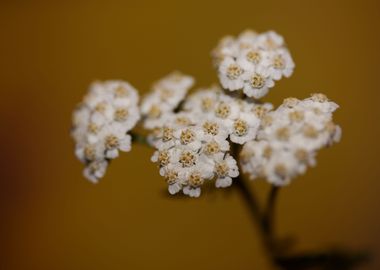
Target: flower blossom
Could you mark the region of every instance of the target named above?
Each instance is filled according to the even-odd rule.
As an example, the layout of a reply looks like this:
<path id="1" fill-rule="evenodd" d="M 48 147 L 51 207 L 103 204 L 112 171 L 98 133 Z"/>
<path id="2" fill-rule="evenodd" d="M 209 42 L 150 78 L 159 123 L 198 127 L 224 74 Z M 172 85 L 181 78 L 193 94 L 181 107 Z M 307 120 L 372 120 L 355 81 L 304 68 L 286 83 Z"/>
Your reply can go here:
<path id="1" fill-rule="evenodd" d="M 152 91 L 143 98 L 141 106 L 141 114 L 143 117 L 144 123 L 144 127 L 148 129 L 153 129 L 158 127 L 162 127 L 165 122 L 167 122 L 167 118 L 178 106 L 194 83 L 194 80 L 191 76 L 185 75 L 177 71 L 175 71 L 166 76 L 154 84 Z"/>
<path id="2" fill-rule="evenodd" d="M 259 34 L 249 30 L 242 33 L 236 38 L 229 36 L 222 39 L 212 53 L 214 63 L 216 67 L 221 85 L 226 89 L 230 91 L 242 90 L 246 96 L 258 99 L 266 95 L 275 84 L 275 81 L 279 80 L 283 77 L 290 77 L 293 71 L 295 65 L 282 37 L 275 32 L 271 31 Z"/>
<path id="3" fill-rule="evenodd" d="M 299 100 L 295 98 L 289 98 L 285 99 L 282 105 L 274 111 L 268 112 L 264 117 L 256 140 L 251 141 L 245 144 L 240 155 L 240 162 L 243 172 L 246 173 L 253 179 L 261 177 L 265 178 L 271 183 L 278 186 L 282 186 L 288 184 L 295 177 L 305 172 L 308 166 L 314 166 L 316 162 L 315 158 L 317 150 L 329 146 L 334 143 L 339 141 L 341 136 L 341 128 L 332 122 L 332 113 L 338 108 L 337 104 L 331 101 L 323 94 L 313 94 L 310 98 Z"/>
<path id="4" fill-rule="evenodd" d="M 180 191 L 191 197 L 198 197 L 201 193 L 201 186 L 208 181 L 215 179 L 215 186 L 220 189 L 232 185 L 232 179 L 238 176 L 239 172 L 236 161 L 230 153 L 231 147 L 230 142 L 243 144 L 256 138 L 262 117 L 262 111 L 271 110 L 271 104 L 258 104 L 251 100 L 242 100 L 224 93 L 220 88 L 215 86 L 205 89 L 201 89 L 188 97 L 181 108 L 181 112 L 169 114 L 163 127 L 156 130 L 151 136 L 150 143 L 157 149 L 151 160 L 160 166 L 160 173 L 167 180 L 169 193 L 174 194 Z"/>
<path id="5" fill-rule="evenodd" d="M 128 152 L 131 148 L 131 136 L 127 134 L 136 124 L 140 117 L 138 106 L 138 96 L 137 92 L 129 83 L 121 81 L 107 81 L 103 82 L 96 82 L 92 84 L 87 95 L 84 98 L 82 102 L 74 112 L 73 117 L 73 124 L 72 135 L 76 144 L 76 155 L 80 161 L 84 163 L 86 167 L 83 172 L 85 177 L 92 182 L 96 183 L 105 173 L 110 160 L 118 157 L 119 151 Z"/>

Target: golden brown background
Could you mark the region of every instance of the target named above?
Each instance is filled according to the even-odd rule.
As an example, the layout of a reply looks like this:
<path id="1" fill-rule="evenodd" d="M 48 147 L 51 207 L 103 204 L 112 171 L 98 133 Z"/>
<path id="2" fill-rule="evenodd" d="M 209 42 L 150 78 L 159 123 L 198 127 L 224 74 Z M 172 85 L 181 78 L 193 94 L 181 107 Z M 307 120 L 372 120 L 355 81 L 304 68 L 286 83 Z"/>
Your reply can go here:
<path id="1" fill-rule="evenodd" d="M 296 69 L 292 78 L 282 80 L 266 98 L 277 104 L 287 96 L 306 97 L 311 92 L 322 91 L 342 106 L 334 118 L 344 129 L 343 141 L 331 149 L 320 151 L 318 166 L 281 191 L 278 212 L 278 233 L 283 236 L 290 234 L 298 236 L 297 251 L 308 250 L 337 246 L 345 246 L 352 249 L 368 249 L 373 251 L 374 261 L 361 269 L 380 269 L 380 220 L 379 137 L 380 133 L 379 86 L 380 41 L 379 30 L 380 5 L 378 1 L 185 1 L 41 1 L 4 1 L 0 2 L 0 78 L 1 160 L 0 211 L 1 269 L 213 269 L 272 269 L 244 204 L 236 190 L 208 192 L 199 199 L 185 200 L 166 196 L 166 185 L 149 159 L 153 150 L 138 145 L 113 163 L 105 179 L 98 185 L 93 185 L 81 178 L 82 165 L 75 159 L 69 131 L 72 110 L 93 79 L 127 79 L 143 93 L 147 91 L 153 81 L 175 69 L 194 75 L 198 86 L 206 86 L 216 81 L 209 54 L 219 38 L 226 34 L 236 34 L 248 27 L 263 31 L 273 29 L 284 35 L 296 63 Z M 264 181 L 251 183 L 263 200 L 268 187 Z"/>

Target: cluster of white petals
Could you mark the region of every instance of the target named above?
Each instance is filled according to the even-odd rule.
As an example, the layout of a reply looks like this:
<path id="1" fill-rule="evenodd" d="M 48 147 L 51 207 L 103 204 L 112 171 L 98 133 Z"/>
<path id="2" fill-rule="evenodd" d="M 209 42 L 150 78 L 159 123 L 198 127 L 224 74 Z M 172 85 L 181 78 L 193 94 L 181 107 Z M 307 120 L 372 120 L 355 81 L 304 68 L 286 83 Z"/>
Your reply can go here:
<path id="1" fill-rule="evenodd" d="M 185 97 L 188 91 L 194 85 L 194 80 L 191 76 L 185 75 L 177 71 L 174 71 L 157 82 L 152 86 L 152 91 L 143 98 L 141 106 L 141 114 L 144 119 L 144 128 L 151 129 L 162 126 L 166 119 L 178 106 Z"/>
<path id="2" fill-rule="evenodd" d="M 273 31 L 259 34 L 248 29 L 236 37 L 228 36 L 222 39 L 212 53 L 214 64 L 217 70 L 221 88 L 217 85 L 201 89 L 188 96 L 188 92 L 194 83 L 193 77 L 174 71 L 155 83 L 149 93 L 144 96 L 139 108 L 138 103 L 139 99 L 137 91 L 127 82 L 117 81 L 95 82 L 73 115 L 73 126 L 72 135 L 76 144 L 76 154 L 79 160 L 85 164 L 84 176 L 94 183 L 103 177 L 111 159 L 118 157 L 120 151 L 130 151 L 132 138 L 128 133 L 140 119 L 142 124 L 149 132 L 148 137 L 134 136 L 138 141 L 150 144 L 155 150 L 151 160 L 158 164 L 159 172 L 166 180 L 170 194 L 183 193 L 191 197 L 199 197 L 204 184 L 212 181 L 217 188 L 231 186 L 233 178 L 239 177 L 238 160 L 242 171 L 252 179 L 265 178 L 274 185 L 281 186 L 288 184 L 295 177 L 305 172 L 308 167 L 316 164 L 315 158 L 318 150 L 339 141 L 341 136 L 341 128 L 333 122 L 332 114 L 339 106 L 322 94 L 314 94 L 309 98 L 302 100 L 288 98 L 274 111 L 272 104 L 257 101 L 271 89 L 277 80 L 291 76 L 295 65 L 282 37 Z"/>
<path id="3" fill-rule="evenodd" d="M 103 82 L 96 82 L 91 85 L 89 91 L 73 114 L 73 124 L 72 135 L 76 144 L 76 155 L 79 160 L 85 164 L 84 176 L 92 182 L 96 183 L 105 173 L 110 160 L 118 157 L 120 151 L 128 152 L 131 148 L 131 136 L 127 134 L 136 124 L 140 117 L 138 106 L 138 93 L 129 83 L 121 81 L 107 81 Z"/>
<path id="4" fill-rule="evenodd" d="M 310 98 L 299 100 L 295 98 L 291 98 L 285 99 L 282 105 L 274 111 L 267 113 L 262 122 L 257 139 L 245 144 L 240 154 L 240 162 L 243 172 L 248 174 L 252 179 L 260 177 L 265 178 L 271 183 L 278 186 L 282 186 L 287 184 L 295 177 L 305 172 L 308 166 L 314 166 L 316 162 L 315 158 L 317 150 L 329 146 L 333 143 L 339 141 L 341 136 L 341 128 L 332 122 L 332 113 L 339 107 L 336 103 L 329 101 L 325 95 L 321 94 L 313 94 Z"/>
<path id="5" fill-rule="evenodd" d="M 247 30 L 237 37 L 227 36 L 222 39 L 212 53 L 214 63 L 218 71 L 220 82 L 224 88 L 231 91 L 242 90 L 246 96 L 253 97 L 257 99 L 265 96 L 274 85 L 276 80 L 280 80 L 283 76 L 290 77 L 293 71 L 295 65 L 289 52 L 285 45 L 283 37 L 272 31 L 259 34 L 253 31 Z"/>
<path id="6" fill-rule="evenodd" d="M 208 180 L 216 179 L 215 187 L 229 187 L 232 183 L 232 178 L 237 177 L 239 173 L 236 160 L 230 154 L 230 141 L 239 144 L 243 144 L 256 138 L 262 116 L 272 108 L 271 104 L 260 105 L 250 100 L 243 100 L 224 94 L 222 90 L 216 87 L 208 89 L 202 89 L 189 96 L 184 103 L 180 112 L 169 115 L 162 127 L 155 129 L 153 134 L 150 138 L 150 142 L 157 150 L 152 157 L 152 161 L 158 163 L 160 168 L 160 174 L 165 177 L 169 186 L 169 193 L 174 194 L 182 190 L 184 194 L 197 198 L 201 192 L 201 186 Z"/>

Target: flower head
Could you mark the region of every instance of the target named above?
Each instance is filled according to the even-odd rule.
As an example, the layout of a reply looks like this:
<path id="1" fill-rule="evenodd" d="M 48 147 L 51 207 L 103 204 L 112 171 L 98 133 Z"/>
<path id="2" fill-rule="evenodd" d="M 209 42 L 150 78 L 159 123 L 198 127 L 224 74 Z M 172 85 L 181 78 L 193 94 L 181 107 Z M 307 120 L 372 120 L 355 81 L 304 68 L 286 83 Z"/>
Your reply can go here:
<path id="1" fill-rule="evenodd" d="M 281 106 L 274 111 L 267 113 L 261 124 L 257 139 L 249 142 L 245 144 L 240 155 L 240 161 L 243 172 L 248 173 L 251 178 L 265 177 L 270 182 L 276 185 L 286 185 L 296 176 L 305 172 L 308 166 L 313 166 L 316 164 L 315 157 L 318 150 L 340 140 L 341 132 L 341 128 L 332 122 L 332 113 L 339 107 L 336 103 L 329 101 L 325 95 L 321 94 L 314 94 L 309 98 L 302 100 L 292 98 L 285 99 Z"/>
<path id="2" fill-rule="evenodd" d="M 154 84 L 151 92 L 143 98 L 141 106 L 141 113 L 144 118 L 144 127 L 148 129 L 153 129 L 158 127 L 162 127 L 167 120 L 167 116 L 175 110 L 180 103 L 185 97 L 189 89 L 193 86 L 194 80 L 191 76 L 184 75 L 177 71 L 169 74 Z"/>
<path id="3" fill-rule="evenodd" d="M 76 144 L 76 154 L 79 160 L 85 164 L 84 176 L 94 183 L 104 176 L 109 160 L 117 157 L 120 151 L 128 152 L 131 148 L 131 137 L 126 133 L 135 126 L 140 117 L 139 110 L 137 106 L 138 100 L 138 96 L 137 92 L 129 83 L 121 81 L 105 81 L 92 84 L 87 95 L 84 97 L 83 101 L 74 112 L 73 117 L 73 123 L 72 136 Z"/>
<path id="4" fill-rule="evenodd" d="M 217 69 L 221 85 L 226 89 L 230 91 L 243 90 L 244 94 L 257 99 L 265 96 L 274 85 L 274 81 L 280 80 L 283 76 L 290 77 L 293 71 L 295 65 L 289 52 L 284 43 L 284 39 L 279 35 L 272 31 L 259 34 L 252 31 L 245 31 L 236 38 L 230 36 L 222 39 L 216 48 L 212 53 L 214 63 Z"/>

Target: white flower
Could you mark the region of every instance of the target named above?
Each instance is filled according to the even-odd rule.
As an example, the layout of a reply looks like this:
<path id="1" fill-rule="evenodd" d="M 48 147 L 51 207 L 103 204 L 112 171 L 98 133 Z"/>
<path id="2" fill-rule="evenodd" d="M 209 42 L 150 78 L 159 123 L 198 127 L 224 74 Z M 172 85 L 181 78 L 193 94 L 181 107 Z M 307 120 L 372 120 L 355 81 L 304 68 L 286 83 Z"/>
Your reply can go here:
<path id="1" fill-rule="evenodd" d="M 184 194 L 189 196 L 195 198 L 199 197 L 201 194 L 201 189 L 200 187 L 196 187 L 186 186 L 183 188 L 183 192 Z"/>
<path id="2" fill-rule="evenodd" d="M 211 117 L 205 117 L 201 120 L 200 125 L 203 131 L 206 138 L 213 137 L 222 139 L 226 139 L 228 136 L 230 132 L 226 125 L 225 125 L 223 120 L 215 117 L 215 116 Z"/>
<path id="3" fill-rule="evenodd" d="M 135 126 L 140 117 L 139 110 L 137 106 L 138 100 L 138 96 L 137 92 L 129 83 L 115 80 L 114 81 L 96 82 L 91 85 L 88 94 L 84 97 L 83 101 L 73 115 L 73 126 L 72 135 L 76 144 L 75 154 L 81 162 L 85 163 L 86 167 L 84 174 L 90 181 L 97 182 L 105 173 L 108 164 L 106 159 L 111 159 L 118 156 L 118 151 L 130 151 L 131 147 L 131 137 L 126 133 Z"/>
<path id="4" fill-rule="evenodd" d="M 277 186 L 282 186 L 286 185 L 290 183 L 291 179 L 300 174 L 304 173 L 306 169 L 305 165 L 301 163 L 296 159 L 292 153 L 285 151 L 279 151 L 269 160 L 266 169 L 266 173 L 268 181 L 273 184 Z"/>
<path id="5" fill-rule="evenodd" d="M 300 100 L 293 98 L 286 99 L 281 106 L 274 111 L 268 112 L 262 117 L 262 122 L 256 140 L 249 142 L 245 144 L 240 155 L 240 161 L 243 172 L 248 173 L 251 178 L 265 177 L 270 182 L 275 185 L 286 185 L 295 177 L 305 172 L 308 166 L 315 166 L 316 162 L 315 157 L 316 151 L 338 141 L 341 136 L 341 128 L 332 122 L 332 112 L 339 106 L 328 100 L 326 96 L 322 94 L 313 94 L 311 98 Z"/>
<path id="6" fill-rule="evenodd" d="M 273 152 L 273 148 L 268 141 L 261 140 L 257 141 L 251 141 L 246 143 L 240 153 L 240 162 L 243 172 L 248 174 L 250 179 L 254 179 L 265 176 L 264 170 L 267 164 L 267 163 Z"/>
<path id="7" fill-rule="evenodd" d="M 265 66 L 265 67 L 269 66 L 268 64 L 269 60 L 270 52 L 267 51 L 259 48 L 248 48 L 243 50 L 242 50 L 237 59 L 237 61 L 242 68 L 247 72 L 251 72 L 252 71 L 258 66 Z"/>
<path id="8" fill-rule="evenodd" d="M 239 173 L 239 172 L 236 160 L 231 156 L 228 153 L 226 156 L 222 155 L 219 155 L 215 162 L 215 166 L 214 168 L 216 176 L 217 174 L 217 179 L 215 183 L 216 188 L 224 188 L 230 186 L 232 183 L 232 178 L 238 177 Z"/>
<path id="9" fill-rule="evenodd" d="M 221 63 L 219 69 L 219 78 L 221 83 L 223 87 L 232 91 L 237 90 L 243 88 L 244 83 L 243 76 L 244 72 L 243 68 L 239 65 L 237 61 L 232 58 L 226 57 Z"/>
<path id="10" fill-rule="evenodd" d="M 93 183 L 97 183 L 99 180 L 100 179 L 104 177 L 108 164 L 108 162 L 104 160 L 97 160 L 99 161 L 94 161 L 86 165 L 86 166 L 83 172 L 84 177 L 86 178 Z"/>
<path id="11" fill-rule="evenodd" d="M 209 88 L 200 89 L 186 98 L 183 107 L 184 111 L 190 112 L 195 115 L 201 117 L 203 117 L 214 114 L 213 113 L 216 105 L 222 92 L 222 90 L 217 86 L 213 86 Z"/>
<path id="12" fill-rule="evenodd" d="M 260 121 L 254 113 L 240 113 L 239 118 L 235 119 L 231 128 L 232 130 L 230 137 L 231 141 L 238 144 L 243 144 L 247 142 L 248 141 L 252 140 L 256 137 L 257 133 L 260 123 Z"/>
<path id="13" fill-rule="evenodd" d="M 145 96 L 142 102 L 141 107 L 141 113 L 144 118 L 144 127 L 148 129 L 152 129 L 158 127 L 162 127 L 166 120 L 167 115 L 173 112 L 178 106 L 194 83 L 194 79 L 190 76 L 184 75 L 179 72 L 173 72 L 166 76 L 154 84 L 151 92 Z"/>
<path id="14" fill-rule="evenodd" d="M 253 31 L 254 30 L 247 29 L 240 33 L 236 41 L 239 45 L 240 48 L 243 49 L 247 47 L 252 47 L 256 40 L 258 36 L 259 36 L 257 32 Z"/>
<path id="15" fill-rule="evenodd" d="M 220 154 L 222 154 L 230 150 L 230 146 L 229 142 L 225 139 L 226 138 L 215 136 L 205 136 L 204 139 L 203 145 L 201 151 L 201 153 L 212 159 L 213 159 Z"/>
<path id="16" fill-rule="evenodd" d="M 204 181 L 213 177 L 213 172 L 212 167 L 208 162 L 204 163 L 200 162 L 198 165 L 193 168 L 189 170 L 185 171 L 184 175 L 186 183 L 186 185 L 183 189 L 183 193 L 191 197 L 199 197 L 201 193 L 201 188 L 200 188 L 204 183 Z"/>
<path id="17" fill-rule="evenodd" d="M 258 99 L 264 96 L 268 93 L 269 89 L 273 87 L 274 86 L 274 82 L 269 69 L 264 67 L 265 66 L 256 66 L 251 72 L 247 73 L 244 75 L 245 81 L 243 91 L 248 97 L 253 97 L 257 99 Z"/>
<path id="18" fill-rule="evenodd" d="M 258 47 L 262 48 L 263 49 L 272 50 L 280 48 L 283 46 L 284 46 L 284 41 L 283 37 L 277 34 L 276 32 L 272 31 L 268 31 L 257 36 L 257 38 L 255 41 Z"/>
<path id="19" fill-rule="evenodd" d="M 221 123 L 227 127 L 231 126 L 234 120 L 238 117 L 241 110 L 240 104 L 238 103 L 236 99 L 226 95 L 221 95 L 217 104 L 214 111 L 214 115 L 220 122 Z"/>
<path id="20" fill-rule="evenodd" d="M 179 128 L 174 132 L 174 136 L 179 142 L 178 146 L 182 148 L 182 147 L 190 150 L 195 151 L 199 150 L 201 148 L 203 136 L 203 132 L 198 128 L 190 127 L 181 127 L 183 128 Z"/>
<path id="21" fill-rule="evenodd" d="M 152 157 L 152 161 L 158 163 L 160 170 L 160 175 L 164 176 L 167 180 L 169 193 L 174 194 L 182 190 L 184 194 L 193 197 L 198 197 L 201 193 L 201 188 L 205 181 L 212 179 L 217 175 L 216 182 L 217 187 L 224 187 L 232 184 L 232 178 L 238 176 L 238 170 L 235 160 L 227 154 L 230 149 L 230 145 L 226 138 L 233 132 L 229 129 L 233 124 L 235 119 L 238 119 L 243 111 L 242 118 L 246 119 L 244 115 L 250 113 L 252 117 L 246 121 L 250 123 L 248 129 L 253 128 L 252 119 L 258 119 L 252 109 L 253 103 L 238 100 L 213 90 L 201 90 L 197 93 L 193 94 L 189 100 L 184 104 L 185 111 L 175 113 L 171 113 L 163 127 L 155 131 L 150 140 L 152 144 L 157 150 Z"/>
<path id="22" fill-rule="evenodd" d="M 103 129 L 99 136 L 99 143 L 105 147 L 105 154 L 106 158 L 113 159 L 119 156 L 119 150 L 125 152 L 130 151 L 131 147 L 131 136 L 125 133 L 125 129 L 118 124 L 111 124 Z"/>
<path id="23" fill-rule="evenodd" d="M 288 78 L 292 75 L 295 65 L 289 52 L 287 49 L 280 49 L 275 52 L 271 52 L 266 60 L 263 64 L 268 66 L 271 75 L 274 80 L 279 80 L 284 76 Z"/>
<path id="24" fill-rule="evenodd" d="M 260 98 L 267 94 L 274 85 L 274 80 L 280 80 L 283 76 L 288 77 L 292 74 L 295 65 L 289 52 L 285 45 L 284 40 L 281 36 L 272 31 L 260 34 L 250 31 L 245 31 L 236 38 L 230 37 L 224 38 L 213 51 L 214 62 L 218 71 L 218 76 L 221 84 L 226 90 L 233 91 L 243 89 L 244 94 L 249 97 Z"/>
<path id="25" fill-rule="evenodd" d="M 75 153 L 78 159 L 84 163 L 102 159 L 104 158 L 104 153 L 105 149 L 103 145 L 99 144 L 95 144 L 85 143 L 83 144 L 77 144 L 75 151 Z"/>

